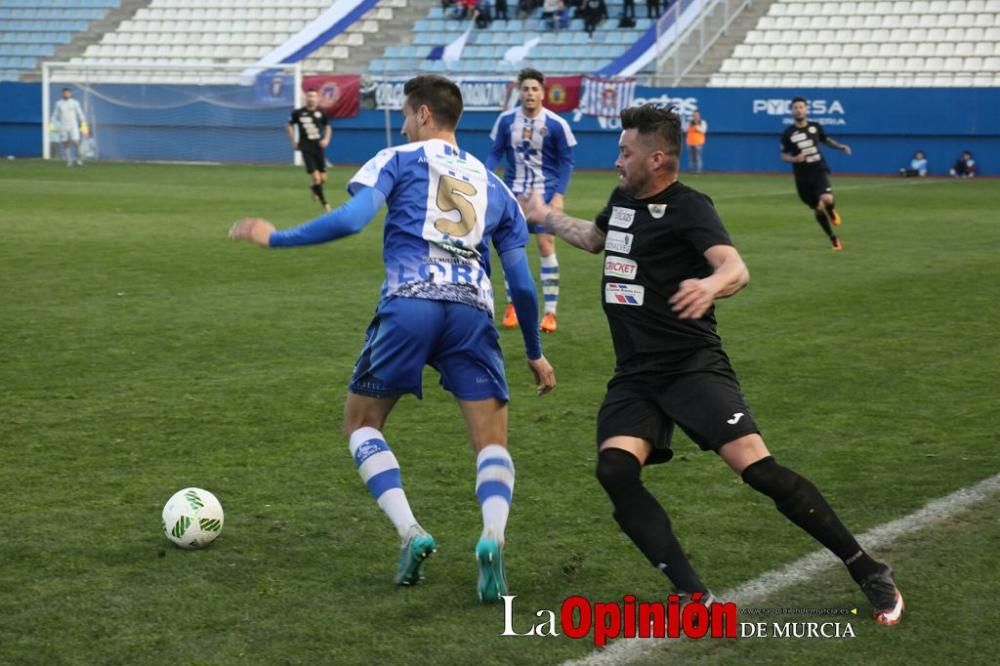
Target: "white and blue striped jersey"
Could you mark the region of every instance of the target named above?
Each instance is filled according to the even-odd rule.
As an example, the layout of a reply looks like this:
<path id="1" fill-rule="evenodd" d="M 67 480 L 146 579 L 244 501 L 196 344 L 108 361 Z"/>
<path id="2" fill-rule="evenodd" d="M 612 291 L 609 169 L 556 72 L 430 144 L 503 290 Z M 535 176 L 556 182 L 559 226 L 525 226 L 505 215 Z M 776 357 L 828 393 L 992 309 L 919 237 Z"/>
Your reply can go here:
<path id="1" fill-rule="evenodd" d="M 549 202 L 555 194 L 565 194 L 573 168 L 573 147 L 577 143 L 569 124 L 557 114 L 543 107 L 535 118 L 527 117 L 520 106 L 499 115 L 489 136 L 494 143 L 486 164 L 491 171 L 504 160 L 504 181 L 515 194 L 535 191 L 543 193 L 544 201 Z"/>
<path id="2" fill-rule="evenodd" d="M 386 271 L 381 297 L 403 296 L 465 303 L 493 314 L 493 293 L 490 277 L 490 240 L 499 254 L 526 246 L 528 237 L 526 221 L 514 196 L 501 180 L 472 155 L 441 140 L 434 139 L 382 150 L 361 168 L 348 183 L 348 190 L 352 195 L 363 186 L 376 188 L 384 195 L 388 206 L 385 222 L 383 258 Z"/>

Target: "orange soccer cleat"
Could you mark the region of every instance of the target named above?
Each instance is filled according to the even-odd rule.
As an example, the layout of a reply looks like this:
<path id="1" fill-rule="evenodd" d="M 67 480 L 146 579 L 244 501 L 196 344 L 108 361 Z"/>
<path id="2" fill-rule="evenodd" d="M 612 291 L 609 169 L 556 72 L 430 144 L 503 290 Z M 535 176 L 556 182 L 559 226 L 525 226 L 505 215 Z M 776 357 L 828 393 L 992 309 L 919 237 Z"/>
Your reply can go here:
<path id="1" fill-rule="evenodd" d="M 554 333 L 557 329 L 557 324 L 556 315 L 551 312 L 545 314 L 540 325 L 540 330 L 545 333 Z"/>
<path id="2" fill-rule="evenodd" d="M 840 251 L 843 249 L 843 245 L 841 241 L 838 239 L 834 239 L 832 242 L 832 249 L 835 251 Z"/>
<path id="3" fill-rule="evenodd" d="M 503 326 L 509 329 L 516 328 L 518 325 L 517 315 L 514 307 L 512 303 L 508 303 L 506 309 L 502 322 Z"/>

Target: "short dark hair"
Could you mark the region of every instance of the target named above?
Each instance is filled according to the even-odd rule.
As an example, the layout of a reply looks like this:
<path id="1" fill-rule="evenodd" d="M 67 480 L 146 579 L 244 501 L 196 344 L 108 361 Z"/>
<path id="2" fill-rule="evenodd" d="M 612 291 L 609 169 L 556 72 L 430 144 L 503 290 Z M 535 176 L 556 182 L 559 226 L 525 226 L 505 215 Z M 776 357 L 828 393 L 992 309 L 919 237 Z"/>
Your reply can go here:
<path id="1" fill-rule="evenodd" d="M 794 98 L 793 98 L 791 102 L 792 106 L 793 105 L 798 102 L 802 102 L 804 104 L 808 105 L 808 102 L 804 97 L 798 96 Z"/>
<path id="2" fill-rule="evenodd" d="M 413 111 L 422 106 L 427 106 L 436 124 L 442 129 L 452 130 L 456 128 L 463 111 L 463 103 L 461 91 L 455 83 L 443 76 L 430 74 L 413 77 L 404 84 L 404 93 L 406 97 L 406 102 Z"/>
<path id="3" fill-rule="evenodd" d="M 544 85 L 544 74 L 538 70 L 533 68 L 524 68 L 519 73 L 517 79 L 519 87 L 526 80 L 530 79 L 537 80 L 540 84 Z"/>
<path id="4" fill-rule="evenodd" d="M 314 87 L 311 87 L 305 90 L 306 94 L 311 93 L 318 93 L 318 89 Z"/>
<path id="5" fill-rule="evenodd" d="M 641 106 L 626 108 L 620 112 L 622 130 L 635 129 L 642 138 L 652 138 L 665 144 L 664 151 L 671 160 L 673 169 L 679 168 L 679 161 L 681 146 L 681 121 L 673 106 L 647 103 Z"/>
<path id="6" fill-rule="evenodd" d="M 62 90 L 62 92 L 65 92 L 70 91 L 71 93 L 71 89 L 68 87 L 64 87 Z"/>

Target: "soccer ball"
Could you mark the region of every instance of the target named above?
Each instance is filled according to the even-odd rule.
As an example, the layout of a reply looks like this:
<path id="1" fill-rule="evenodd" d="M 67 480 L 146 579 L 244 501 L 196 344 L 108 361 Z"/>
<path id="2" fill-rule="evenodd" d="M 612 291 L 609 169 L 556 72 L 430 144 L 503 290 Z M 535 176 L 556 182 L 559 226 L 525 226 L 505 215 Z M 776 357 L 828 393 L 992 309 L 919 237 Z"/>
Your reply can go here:
<path id="1" fill-rule="evenodd" d="M 166 537 L 180 548 L 195 549 L 209 545 L 221 532 L 224 521 L 223 509 L 219 501 L 212 493 L 202 489 L 193 487 L 183 489 L 175 493 L 164 506 L 162 514 L 162 528 Z"/>

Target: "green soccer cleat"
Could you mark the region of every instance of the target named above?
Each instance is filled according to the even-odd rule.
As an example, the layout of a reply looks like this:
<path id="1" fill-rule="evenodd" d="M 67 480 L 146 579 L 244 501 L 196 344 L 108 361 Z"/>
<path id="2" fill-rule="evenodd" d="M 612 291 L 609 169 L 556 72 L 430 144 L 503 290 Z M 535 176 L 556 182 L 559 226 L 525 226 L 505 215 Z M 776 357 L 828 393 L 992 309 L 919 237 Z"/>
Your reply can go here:
<path id="1" fill-rule="evenodd" d="M 501 601 L 501 597 L 508 593 L 506 575 L 502 557 L 502 547 L 496 539 L 484 537 L 478 541 L 476 548 L 476 557 L 479 567 L 479 578 L 477 584 L 477 596 L 481 602 L 488 603 Z"/>
<path id="2" fill-rule="evenodd" d="M 436 551 L 436 543 L 433 537 L 421 528 L 415 527 L 401 549 L 398 572 L 394 579 L 395 584 L 403 586 L 414 585 L 423 580 L 422 572 L 424 561 Z"/>

